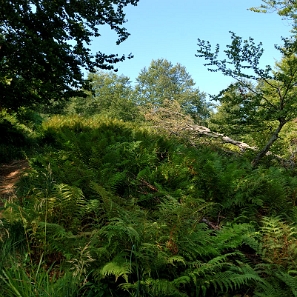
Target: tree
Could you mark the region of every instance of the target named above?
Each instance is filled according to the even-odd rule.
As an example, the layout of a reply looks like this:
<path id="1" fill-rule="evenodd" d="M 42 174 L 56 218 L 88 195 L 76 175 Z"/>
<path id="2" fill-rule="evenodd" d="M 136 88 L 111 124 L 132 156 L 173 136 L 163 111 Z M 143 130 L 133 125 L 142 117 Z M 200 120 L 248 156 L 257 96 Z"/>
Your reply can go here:
<path id="1" fill-rule="evenodd" d="M 208 127 L 212 130 L 215 131 L 244 142 L 255 148 L 263 147 L 269 139 L 272 130 L 274 129 L 275 121 L 263 120 L 259 108 L 254 105 L 253 97 L 254 95 L 251 91 L 245 90 L 241 87 L 235 84 L 229 86 L 228 90 L 222 93 L 219 99 L 220 103 L 217 107 L 215 112 L 211 114 Z M 273 153 L 280 155 L 279 146 L 277 150 L 276 149 L 275 143 L 271 149 Z M 245 104 L 242 104 L 242 98 L 245 97 Z"/>
<path id="2" fill-rule="evenodd" d="M 216 108 L 216 112 L 212 113 L 210 117 L 209 124 L 210 128 L 215 131 L 219 131 L 227 135 L 232 136 L 236 136 L 238 138 L 245 134 L 245 133 L 250 132 L 251 128 L 247 123 L 247 118 L 240 106 L 241 99 L 242 93 L 239 88 L 235 85 L 229 87 L 229 89 L 222 94 L 220 98 L 220 104 Z M 252 123 L 256 123 L 253 120 Z M 247 96 L 247 94 L 244 95 Z"/>
<path id="3" fill-rule="evenodd" d="M 232 43 L 224 51 L 228 59 L 221 60 L 218 58 L 219 52 L 219 44 L 213 52 L 210 43 L 202 40 L 198 39 L 198 45 L 199 47 L 197 57 L 202 57 L 210 62 L 204 65 L 210 66 L 209 71 L 220 71 L 225 75 L 231 76 L 236 82 L 220 93 L 216 99 L 222 102 L 228 102 L 228 105 L 232 106 L 236 105 L 239 109 L 241 116 L 239 123 L 243 122 L 247 125 L 252 125 L 259 128 L 264 125 L 271 127 L 270 135 L 252 162 L 253 166 L 257 166 L 260 161 L 267 153 L 278 138 L 283 127 L 297 116 L 296 103 L 297 105 L 297 91 L 296 87 L 297 71 L 297 57 L 292 43 L 285 43 L 283 47 L 277 47 L 283 55 L 281 62 L 277 64 L 274 71 L 268 64 L 263 70 L 259 66 L 259 61 L 263 52 L 262 43 L 256 45 L 253 39 L 245 40 L 231 32 Z M 241 91 L 239 96 L 223 96 L 226 92 L 234 87 Z"/>
<path id="4" fill-rule="evenodd" d="M 292 26 L 293 24 L 292 32 L 296 34 L 297 32 L 297 14 L 296 16 L 297 5 L 296 1 L 292 0 L 263 0 L 261 1 L 265 4 L 260 5 L 260 7 L 256 7 L 250 8 L 250 10 L 255 12 L 262 13 L 272 12 L 276 11 L 279 15 L 285 19 L 289 19 L 293 22 Z"/>
<path id="5" fill-rule="evenodd" d="M 146 121 L 152 124 L 153 127 L 159 129 L 164 132 L 170 135 L 174 135 L 178 137 L 187 143 L 195 147 L 199 144 L 204 143 L 202 144 L 209 143 L 208 144 L 214 141 L 216 142 L 231 144 L 235 146 L 241 150 L 239 151 L 244 151 L 247 149 L 255 150 L 256 149 L 243 142 L 235 140 L 223 134 L 212 131 L 207 127 L 195 124 L 194 119 L 190 115 L 186 115 L 179 104 L 176 100 L 171 101 L 165 98 L 163 105 L 156 110 L 153 108 L 146 113 L 145 116 Z"/>
<path id="6" fill-rule="evenodd" d="M 156 60 L 153 60 L 148 68 L 143 68 L 138 76 L 136 80 L 137 82 L 135 89 L 135 100 L 139 105 L 147 107 L 152 107 L 156 108 L 162 106 L 165 100 L 176 101 L 180 104 L 184 112 L 190 115 L 197 122 L 204 121 L 209 115 L 209 108 L 205 98 L 206 97 L 205 93 L 200 92 L 198 88 L 195 88 L 195 84 L 189 73 L 187 72 L 185 67 L 178 63 L 175 65 L 165 59 L 160 59 Z"/>
<path id="7" fill-rule="evenodd" d="M 125 40 L 130 35 L 123 26 L 125 22 L 125 15 L 123 10 L 128 4 L 137 5 L 139 0 L 113 0 L 97 1 L 85 0 L 79 1 L 59 0 L 55 1 L 49 0 L 1 0 L 0 25 L 0 88 L 1 92 L 0 101 L 0 108 L 7 108 L 16 109 L 20 106 L 46 102 L 53 99 L 69 98 L 78 92 L 86 83 L 83 77 L 83 68 L 94 73 L 96 67 L 102 69 L 113 69 L 113 64 L 124 60 L 125 56 L 120 57 L 116 54 L 105 54 L 99 51 L 95 54 L 91 54 L 89 47 L 93 37 L 100 37 L 100 31 L 98 26 L 107 25 L 116 32 L 118 37 L 117 44 Z"/>
<path id="8" fill-rule="evenodd" d="M 140 116 L 139 111 L 136 105 L 132 100 L 132 94 L 133 90 L 131 85 L 130 78 L 123 75 L 118 75 L 110 71 L 108 72 L 101 71 L 94 73 L 89 73 L 88 78 L 90 81 L 91 90 L 87 91 L 87 98 L 75 97 L 71 99 L 65 110 L 69 113 L 77 113 L 90 116 L 90 115 L 103 114 L 113 118 L 121 119 L 127 121 L 133 121 Z"/>

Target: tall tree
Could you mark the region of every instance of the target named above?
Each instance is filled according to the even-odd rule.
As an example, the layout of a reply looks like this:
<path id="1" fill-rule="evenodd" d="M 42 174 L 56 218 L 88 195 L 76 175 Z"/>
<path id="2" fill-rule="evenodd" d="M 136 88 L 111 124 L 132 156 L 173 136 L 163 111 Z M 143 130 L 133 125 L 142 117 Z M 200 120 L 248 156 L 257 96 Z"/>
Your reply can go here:
<path id="1" fill-rule="evenodd" d="M 216 111 L 211 114 L 209 126 L 212 130 L 217 131 L 229 136 L 235 136 L 239 138 L 246 133 L 251 132 L 251 125 L 255 124 L 254 120 L 250 121 L 241 104 L 243 94 L 242 90 L 235 85 L 229 86 L 229 89 L 220 95 L 220 104 L 216 107 Z M 245 96 L 249 96 L 246 93 Z"/>
<path id="2" fill-rule="evenodd" d="M 135 87 L 135 99 L 137 104 L 156 108 L 163 105 L 165 100 L 177 101 L 181 106 L 184 112 L 190 115 L 196 122 L 203 121 L 209 116 L 209 107 L 206 101 L 206 97 L 205 93 L 200 92 L 198 88 L 195 88 L 195 83 L 189 73 L 187 72 L 185 67 L 180 64 L 173 65 L 172 63 L 165 59 L 160 59 L 156 60 L 153 60 L 148 68 L 143 68 L 136 79 L 137 83 Z"/>
<path id="3" fill-rule="evenodd" d="M 63 0 L 1 0 L 0 21 L 0 107 L 15 109 L 20 106 L 49 101 L 53 99 L 68 98 L 74 95 L 84 85 L 83 68 L 93 72 L 95 68 L 108 69 L 113 69 L 113 64 L 124 60 L 125 56 L 119 56 L 115 54 L 105 54 L 99 51 L 95 54 L 91 53 L 89 47 L 93 37 L 100 37 L 100 25 L 107 25 L 116 32 L 118 37 L 117 44 L 125 40 L 130 35 L 123 26 L 125 22 L 125 15 L 123 10 L 128 4 L 137 5 L 139 0 L 100 0 L 96 1 L 86 0 L 77 1 Z"/>
<path id="4" fill-rule="evenodd" d="M 99 71 L 95 73 L 89 73 L 88 78 L 90 81 L 91 91 L 86 91 L 87 95 L 87 98 L 77 97 L 72 98 L 66 108 L 67 113 L 77 113 L 90 116 L 90 115 L 101 114 L 107 115 L 107 116 L 120 119 L 127 121 L 131 121 L 135 120 L 140 116 L 138 108 L 132 98 L 133 89 L 129 77 L 122 75 L 118 75 L 111 71 Z"/>
<path id="5" fill-rule="evenodd" d="M 218 57 L 219 53 L 219 45 L 212 51 L 210 43 L 202 40 L 198 39 L 198 45 L 199 47 L 197 57 L 202 57 L 208 61 L 207 65 L 210 71 L 220 71 L 225 75 L 233 77 L 236 82 L 217 96 L 216 99 L 231 106 L 237 106 L 236 112 L 242 115 L 239 122 L 243 122 L 247 125 L 252 125 L 260 127 L 264 125 L 268 122 L 271 127 L 271 132 L 266 142 L 260 149 L 253 161 L 253 165 L 257 166 L 259 162 L 266 154 L 270 149 L 273 144 L 278 138 L 281 131 L 286 124 L 297 116 L 297 91 L 296 87 L 297 73 L 297 57 L 292 42 L 288 45 L 286 41 L 284 46 L 279 48 L 283 55 L 283 59 L 276 66 L 274 70 L 268 65 L 263 70 L 259 66 L 259 61 L 263 52 L 261 44 L 256 45 L 253 39 L 245 40 L 231 32 L 232 42 L 225 51 L 227 59 L 220 60 Z M 225 92 L 235 87 L 240 90 L 240 96 L 224 96 Z"/>

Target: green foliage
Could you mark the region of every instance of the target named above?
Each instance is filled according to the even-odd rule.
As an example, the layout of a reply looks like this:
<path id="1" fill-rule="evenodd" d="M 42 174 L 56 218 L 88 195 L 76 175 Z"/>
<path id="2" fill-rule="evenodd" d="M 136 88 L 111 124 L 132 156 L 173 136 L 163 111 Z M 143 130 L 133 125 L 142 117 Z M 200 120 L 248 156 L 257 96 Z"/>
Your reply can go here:
<path id="1" fill-rule="evenodd" d="M 294 42 L 286 40 L 281 52 L 284 56 L 273 72 L 268 65 L 264 70 L 257 67 L 263 50 L 251 39 L 245 41 L 232 33 L 232 43 L 225 52 L 229 60 L 218 60 L 219 47 L 212 53 L 209 43 L 199 40 L 199 54 L 210 60 L 209 64 L 238 81 L 217 96 L 222 104 L 212 117 L 211 128 L 232 135 L 239 134 L 242 140 L 253 140 L 252 144 L 264 148 L 255 159 L 251 152 L 245 154 L 232 151 L 216 142 L 211 142 L 184 131 L 188 126 L 204 122 L 209 114 L 209 105 L 205 103 L 205 96 L 196 89 L 190 76 L 180 64 L 175 66 L 163 59 L 153 61 L 148 69 L 142 69 L 134 91 L 127 77 L 104 72 L 89 75 L 91 90 L 83 89 L 88 98 L 74 97 L 64 110 L 69 116 L 53 116 L 44 121 L 34 112 L 22 106 L 17 113 L 1 110 L 0 124 L 2 141 L 0 150 L 11 148 L 23 150 L 36 137 L 38 146 L 30 155 L 30 168 L 18 183 L 16 193 L 2 204 L 0 210 L 0 296 L 122 296 L 184 296 L 297 296 L 297 247 L 296 224 L 297 213 L 296 170 L 294 166 L 296 147 L 294 120 L 296 107 L 295 98 L 296 55 L 292 53 Z M 49 18 L 45 23 L 50 29 L 64 11 L 72 13 L 59 31 L 54 30 L 50 35 L 61 34 L 60 50 L 65 50 L 65 39 L 69 33 L 76 41 L 75 53 L 65 69 L 59 73 L 59 59 L 50 66 L 51 73 L 57 70 L 57 76 L 47 85 L 52 75 L 44 77 L 46 67 L 37 68 L 41 61 L 32 61 L 33 73 L 29 78 L 23 70 L 20 74 L 12 67 L 11 73 L 2 72 L 0 79 L 5 91 L 15 89 L 12 97 L 25 90 L 21 101 L 31 94 L 33 102 L 43 96 L 45 101 L 55 102 L 55 106 L 44 105 L 43 113 L 64 108 L 56 100 L 62 89 L 65 97 L 63 84 L 74 78 L 66 87 L 81 86 L 80 66 L 110 68 L 112 63 L 123 59 L 99 53 L 94 63 L 81 42 L 97 34 L 97 19 L 89 18 L 89 9 L 84 19 L 80 19 L 81 4 L 74 8 L 43 2 L 37 5 L 23 4 L 20 18 L 6 25 L 19 27 L 27 14 L 35 25 L 47 14 Z M 107 1 L 104 22 L 114 26 L 122 42 L 128 35 L 122 27 L 123 7 L 136 1 Z M 259 167 L 259 161 L 280 135 L 284 137 L 272 151 L 290 158 L 290 163 L 278 158 L 279 164 L 268 158 Z M 7 40 L 15 38 L 16 45 L 22 36 L 7 31 L 1 35 L 0 46 L 5 44 L 5 54 L 0 63 L 15 66 L 7 51 Z M 49 63 L 53 57 L 40 50 L 44 47 L 44 31 L 41 25 L 38 51 Z M 289 10 L 282 9 L 279 13 L 290 17 L 295 6 L 288 3 Z M 36 35 L 29 23 L 23 28 L 35 41 Z M 146 126 L 139 127 L 141 107 L 146 117 Z M 268 5 L 281 5 L 284 1 L 263 1 Z M 47 46 L 50 50 L 60 38 L 53 37 L 54 42 Z M 75 62 L 79 57 L 86 57 L 82 65 Z M 20 7 L 7 2 L 5 8 Z M 24 46 L 21 51 L 25 50 L 28 40 L 24 37 Z M 68 45 L 67 54 L 75 49 Z M 71 70 L 73 75 L 62 79 Z M 3 153 L 2 161 L 9 158 Z M 254 136 L 261 130 L 261 137 Z M 60 88 L 55 84 L 57 78 Z"/>
<path id="2" fill-rule="evenodd" d="M 1 132 L 0 155 L 0 163 L 8 162 L 14 159 L 24 158 L 24 152 L 27 151 L 31 147 L 36 144 L 37 136 L 38 134 L 37 129 L 41 122 L 41 118 L 35 113 L 29 110 L 24 108 L 20 108 L 17 112 L 9 112 L 5 109 L 0 110 L 0 128 Z"/>
<path id="3" fill-rule="evenodd" d="M 295 260 L 295 227 L 272 216 L 277 213 L 293 223 L 297 212 L 293 206 L 296 202 L 294 171 L 274 167 L 253 169 L 248 159 L 241 155 L 231 154 L 214 147 L 197 144 L 195 147 L 180 143 L 179 139 L 130 123 L 98 117 L 86 118 L 75 115 L 70 117 L 55 116 L 43 123 L 44 152 L 29 159 L 31 168 L 19 183 L 17 194 L 19 198 L 5 205 L 1 211 L 3 250 L 0 294 L 10 294 L 14 290 L 30 296 L 35 292 L 57 290 L 70 279 L 70 293 L 60 290 L 64 296 L 140 296 L 232 296 L 246 292 L 262 297 L 274 289 L 288 296 L 295 290 L 295 275 L 293 271 Z M 18 269 L 10 268 L 9 262 L 5 257 L 10 253 L 16 256 Z M 28 282 L 36 284 L 32 289 L 27 288 Z M 16 279 L 24 279 L 20 284 Z"/>
<path id="4" fill-rule="evenodd" d="M 217 107 L 216 112 L 211 115 L 209 123 L 209 128 L 229 136 L 230 137 L 235 137 L 235 139 L 244 141 L 252 146 L 262 147 L 268 141 L 271 130 L 274 128 L 276 123 L 272 121 L 266 121 L 258 115 L 259 109 L 254 105 L 254 99 L 253 101 L 254 94 L 235 84 L 230 86 L 227 91 L 223 92 L 219 99 L 220 103 Z"/>
<path id="5" fill-rule="evenodd" d="M 132 100 L 132 87 L 130 84 L 129 78 L 122 75 L 120 76 L 114 73 L 101 71 L 93 74 L 89 73 L 88 78 L 91 82 L 90 89 L 87 93 L 87 98 L 77 97 L 72 98 L 69 103 L 65 108 L 65 112 L 68 114 L 78 114 L 88 116 L 99 114 L 103 115 L 107 117 L 121 119 L 125 121 L 134 121 L 140 118 L 139 110 L 136 105 Z"/>
<path id="6" fill-rule="evenodd" d="M 59 272 L 55 272 L 50 269 L 43 271 L 43 267 L 39 266 L 34 270 L 26 271 L 24 267 L 18 266 L 11 260 L 11 268 L 3 270 L 1 276 L 2 284 L 1 282 L 2 288 L 1 293 L 6 296 L 13 297 L 24 297 L 47 296 L 57 296 L 62 297 L 69 296 L 82 296 L 79 292 L 79 285 L 75 281 L 71 274 L 64 274 L 63 276 L 59 275 Z"/>
<path id="7" fill-rule="evenodd" d="M 266 263 L 272 263 L 280 266 L 289 271 L 293 271 L 296 267 L 297 253 L 297 248 L 296 227 L 291 225 L 291 226 L 282 221 L 276 217 L 264 217 L 262 220 L 262 225 L 260 230 L 262 245 L 262 256 Z"/>
<path id="8" fill-rule="evenodd" d="M 124 60 L 125 56 L 119 57 L 115 54 L 105 54 L 100 51 L 92 55 L 89 48 L 92 38 L 100 36 L 98 26 L 106 24 L 117 33 L 117 45 L 130 35 L 122 25 L 125 21 L 124 7 L 130 4 L 137 5 L 138 0 L 113 1 L 105 1 L 103 6 L 101 2 L 91 1 L 81 1 L 74 4 L 61 1 L 55 2 L 46 0 L 38 1 L 12 1 L 6 0 L 1 3 L 2 8 L 0 16 L 0 44 L 1 52 L 0 61 L 1 65 L 0 82 L 1 94 L 0 103 L 1 107 L 16 109 L 21 106 L 31 105 L 69 98 L 76 94 L 82 94 L 78 90 L 86 84 L 82 69 L 93 71 L 97 67 L 103 69 L 114 69 L 112 64 Z"/>
<path id="9" fill-rule="evenodd" d="M 142 69 L 137 79 L 137 82 L 134 93 L 134 99 L 137 104 L 146 108 L 153 108 L 158 109 L 158 107 L 162 107 L 165 100 L 173 101 L 177 101 L 180 105 L 185 113 L 191 116 L 196 123 L 204 123 L 209 115 L 209 106 L 206 101 L 206 95 L 198 90 L 200 89 L 194 88 L 195 84 L 190 75 L 182 65 L 178 64 L 174 65 L 165 59 L 159 59 L 157 60 L 153 60 L 148 68 Z"/>
<path id="10" fill-rule="evenodd" d="M 297 253 L 296 244 L 296 229 L 295 225 L 289 224 L 283 221 L 278 217 L 264 217 L 262 220 L 262 225 L 257 236 L 260 240 L 259 253 L 263 261 L 263 262 L 256 265 L 256 269 L 260 274 L 265 275 L 265 282 L 257 285 L 255 292 L 255 296 L 296 296 L 297 292 L 296 263 L 296 251 Z"/>
<path id="11" fill-rule="evenodd" d="M 262 0 L 263 4 L 260 5 L 260 7 L 256 7 L 250 8 L 250 10 L 259 13 L 275 12 L 275 11 L 284 19 L 288 19 L 292 21 L 292 25 L 293 29 L 292 28 L 292 33 L 296 34 L 296 12 L 297 6 L 295 1 L 279 0 Z"/>
<path id="12" fill-rule="evenodd" d="M 278 47 L 283 56 L 281 62 L 276 64 L 275 71 L 268 64 L 263 70 L 259 66 L 259 62 L 263 52 L 262 44 L 255 45 L 254 39 L 244 40 L 231 31 L 232 44 L 228 45 L 225 52 L 227 59 L 221 60 L 218 58 L 219 52 L 219 45 L 212 51 L 210 43 L 203 40 L 198 39 L 198 45 L 199 47 L 197 57 L 202 57 L 209 62 L 204 66 L 210 66 L 209 71 L 218 71 L 235 79 L 236 82 L 221 92 L 214 98 L 222 103 L 221 110 L 223 115 L 215 116 L 214 119 L 219 119 L 218 125 L 222 120 L 226 125 L 226 120 L 231 120 L 231 129 L 244 131 L 246 129 L 259 132 L 266 130 L 267 134 L 265 143 L 261 145 L 260 150 L 252 162 L 254 167 L 258 166 L 259 162 L 267 153 L 278 138 L 281 131 L 285 125 L 296 117 L 296 90 L 295 86 L 296 74 L 296 62 L 295 47 L 286 41 L 284 47 Z M 223 119 L 224 111 L 228 112 L 227 118 Z"/>

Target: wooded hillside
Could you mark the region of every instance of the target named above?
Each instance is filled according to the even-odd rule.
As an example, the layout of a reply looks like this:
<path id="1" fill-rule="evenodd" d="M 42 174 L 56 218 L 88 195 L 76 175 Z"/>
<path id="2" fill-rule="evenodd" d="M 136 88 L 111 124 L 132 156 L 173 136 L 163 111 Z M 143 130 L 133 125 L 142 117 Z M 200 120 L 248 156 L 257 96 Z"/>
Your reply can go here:
<path id="1" fill-rule="evenodd" d="M 264 49 L 252 39 L 245 40 L 231 32 L 231 43 L 224 52 L 226 58 L 219 59 L 219 46 L 212 49 L 210 43 L 199 39 L 197 56 L 204 58 L 212 71 L 219 71 L 234 78 L 234 83 L 211 99 L 201 91 L 183 65 L 172 63 L 164 58 L 151 61 L 149 67 L 141 69 L 134 85 L 128 77 L 111 72 L 112 64 L 124 59 L 100 53 L 93 57 L 85 46 L 91 36 L 98 37 L 96 26 L 103 23 L 115 30 L 121 43 L 129 35 L 123 27 L 125 5 L 136 5 L 138 1 L 105 1 L 101 2 L 81 1 L 72 7 L 69 1 L 43 1 L 5 1 L 6 12 L 0 13 L 0 86 L 4 91 L 0 96 L 0 296 L 111 297 L 146 296 L 269 297 L 297 296 L 297 201 L 296 72 L 297 68 L 295 14 L 297 7 L 293 1 L 263 1 L 262 7 L 251 9 L 260 12 L 274 10 L 293 21 L 292 35 L 279 46 L 283 58 L 273 67 L 260 68 L 258 63 Z M 9 51 L 14 44 L 22 44 L 20 54 L 32 67 L 32 73 L 13 59 L 18 53 Z M 32 52 L 32 60 L 26 60 L 31 41 L 40 38 L 39 53 Z M 52 64 L 49 77 L 45 73 L 55 48 L 61 64 Z M 47 45 L 44 25 L 58 26 Z M 88 78 L 83 79 L 80 67 L 89 69 Z M 76 46 L 67 46 L 70 36 L 76 40 Z M 86 43 L 80 43 L 81 36 Z"/>

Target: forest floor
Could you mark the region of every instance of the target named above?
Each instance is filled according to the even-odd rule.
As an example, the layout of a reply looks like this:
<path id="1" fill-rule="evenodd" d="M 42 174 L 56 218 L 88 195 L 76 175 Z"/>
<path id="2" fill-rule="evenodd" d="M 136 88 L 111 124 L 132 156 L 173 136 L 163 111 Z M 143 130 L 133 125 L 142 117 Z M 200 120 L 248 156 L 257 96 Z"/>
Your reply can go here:
<path id="1" fill-rule="evenodd" d="M 1 164 L 0 167 L 0 207 L 1 205 L 1 200 L 13 196 L 16 182 L 18 181 L 24 171 L 25 170 L 29 168 L 29 165 L 27 160 L 17 160 L 7 164 Z"/>

